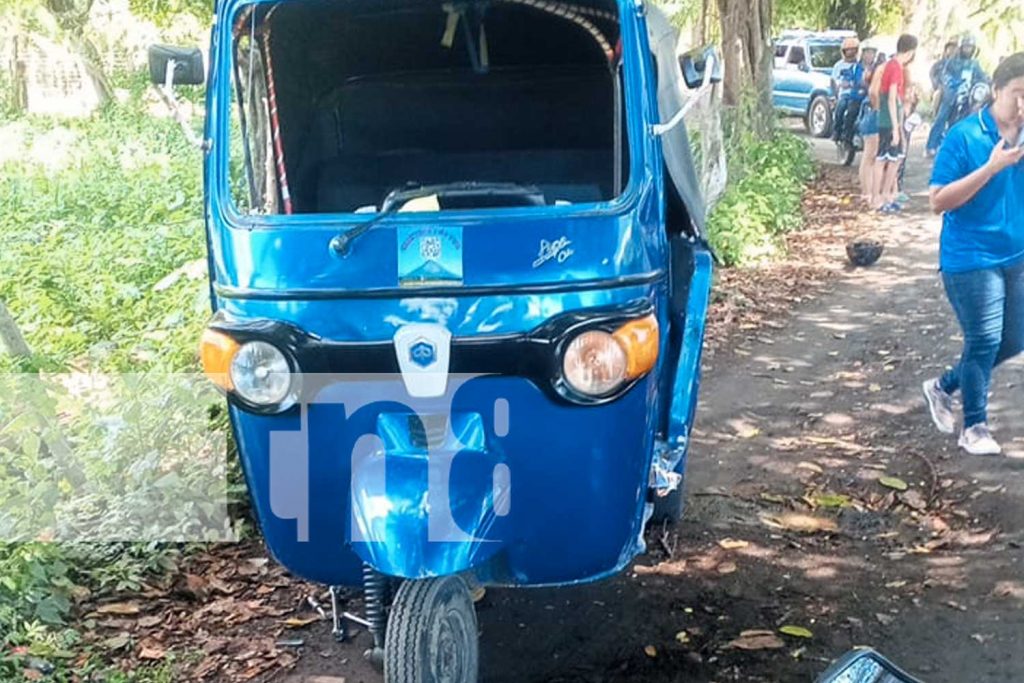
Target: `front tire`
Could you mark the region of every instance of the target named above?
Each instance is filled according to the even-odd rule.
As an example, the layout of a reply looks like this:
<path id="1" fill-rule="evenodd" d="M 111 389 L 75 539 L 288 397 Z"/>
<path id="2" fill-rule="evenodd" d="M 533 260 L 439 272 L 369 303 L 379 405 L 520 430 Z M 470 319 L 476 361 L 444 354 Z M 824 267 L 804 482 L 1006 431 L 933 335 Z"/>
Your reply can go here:
<path id="1" fill-rule="evenodd" d="M 823 95 L 818 95 L 812 99 L 805 120 L 805 125 L 808 131 L 812 136 L 820 138 L 828 137 L 831 133 L 832 129 L 832 111 L 827 97 Z"/>
<path id="2" fill-rule="evenodd" d="M 468 587 L 458 575 L 431 579 L 405 581 L 400 587 L 393 602 L 387 626 L 384 651 L 384 683 L 477 683 L 479 652 L 476 614 Z"/>

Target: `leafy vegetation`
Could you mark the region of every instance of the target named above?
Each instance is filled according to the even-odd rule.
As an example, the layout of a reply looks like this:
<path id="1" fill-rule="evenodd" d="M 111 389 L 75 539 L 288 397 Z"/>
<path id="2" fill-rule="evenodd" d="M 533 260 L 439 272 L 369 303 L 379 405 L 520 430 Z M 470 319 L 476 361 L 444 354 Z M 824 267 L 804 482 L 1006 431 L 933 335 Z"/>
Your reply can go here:
<path id="1" fill-rule="evenodd" d="M 92 119 L 55 125 L 49 120 L 10 121 L 0 128 L 4 140 L 0 173 L 0 296 L 16 314 L 40 366 L 61 368 L 80 360 L 102 370 L 141 371 L 156 368 L 173 372 L 194 368 L 193 343 L 209 308 L 200 279 L 183 277 L 172 283 L 160 282 L 189 262 L 203 260 L 201 181 L 197 153 L 189 147 L 172 121 L 141 114 L 141 92 L 136 92 L 129 103 L 112 105 Z"/>
<path id="2" fill-rule="evenodd" d="M 0 497 L 6 502 L 0 513 L 0 680 L 11 680 L 34 657 L 58 665 L 58 681 L 70 648 L 80 655 L 82 634 L 68 623 L 75 604 L 111 591 L 140 590 L 148 579 L 170 569 L 186 545 L 151 542 L 83 542 L 87 538 L 143 538 L 161 533 L 190 538 L 190 529 L 173 526 L 207 511 L 166 504 L 183 489 L 215 486 L 208 472 L 167 467 L 166 444 L 176 444 L 182 454 L 195 448 L 195 436 L 181 425 L 198 421 L 181 411 L 191 409 L 217 433 L 225 417 L 186 399 L 196 391 L 187 380 L 167 381 L 196 370 L 195 342 L 209 313 L 202 226 L 200 160 L 171 119 L 157 115 L 141 81 L 134 81 L 125 100 L 111 103 L 90 119 L 62 121 L 9 117 L 0 120 L 0 300 L 13 312 L 34 353 L 27 361 L 0 354 Z M 67 373 L 147 373 L 125 375 L 116 409 L 91 401 L 91 394 L 45 380 Z M 147 520 L 151 527 L 132 529 L 124 522 L 146 507 L 181 510 L 181 516 Z M 159 668 L 137 676 L 107 676 L 110 681 L 171 681 Z M 73 444 L 73 462 L 60 461 L 58 444 Z M 160 377 L 148 385 L 132 377 Z M 118 428 L 120 424 L 138 424 L 138 430 Z"/>
<path id="3" fill-rule="evenodd" d="M 712 211 L 708 225 L 709 240 L 717 255 L 725 265 L 748 264 L 771 257 L 779 250 L 779 237 L 802 224 L 801 199 L 807 184 L 814 174 L 814 165 L 807 142 L 790 133 L 777 130 L 768 140 L 757 139 L 748 132 L 738 131 L 731 137 L 729 154 L 730 184 L 722 198 Z"/>

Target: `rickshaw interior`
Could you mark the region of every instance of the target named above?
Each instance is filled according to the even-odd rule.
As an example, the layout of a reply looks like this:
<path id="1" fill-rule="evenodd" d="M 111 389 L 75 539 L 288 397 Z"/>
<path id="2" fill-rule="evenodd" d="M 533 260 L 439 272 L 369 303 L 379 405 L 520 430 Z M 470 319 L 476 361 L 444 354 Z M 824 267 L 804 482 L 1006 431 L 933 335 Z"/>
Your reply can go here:
<path id="1" fill-rule="evenodd" d="M 605 202 L 621 194 L 630 174 L 620 67 L 616 53 L 619 31 L 616 4 L 608 1 L 572 7 L 540 0 L 503 0 L 452 5 L 438 2 L 296 0 L 247 6 L 234 17 L 235 96 L 245 105 L 234 110 L 242 133 L 233 137 L 232 192 L 241 210 L 256 213 L 342 213 L 379 211 L 388 193 L 402 188 L 474 183 L 487 190 L 456 200 L 440 196 L 434 209 Z"/>

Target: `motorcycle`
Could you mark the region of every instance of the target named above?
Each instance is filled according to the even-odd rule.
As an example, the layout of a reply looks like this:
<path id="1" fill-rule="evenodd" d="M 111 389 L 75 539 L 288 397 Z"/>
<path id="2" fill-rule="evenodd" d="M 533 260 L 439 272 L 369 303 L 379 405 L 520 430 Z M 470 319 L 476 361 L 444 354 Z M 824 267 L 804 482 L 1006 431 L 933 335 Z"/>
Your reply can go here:
<path id="1" fill-rule="evenodd" d="M 893 664 L 877 652 L 871 649 L 857 649 L 847 654 L 836 662 L 817 679 L 815 683 L 922 683 L 917 679 L 911 676 Z"/>
<path id="2" fill-rule="evenodd" d="M 973 83 L 973 77 L 966 75 L 964 80 L 958 88 L 955 103 L 950 115 L 947 126 L 947 130 L 951 129 L 954 125 L 968 116 L 982 109 L 989 100 L 991 93 L 991 88 L 989 84 L 984 82 Z"/>

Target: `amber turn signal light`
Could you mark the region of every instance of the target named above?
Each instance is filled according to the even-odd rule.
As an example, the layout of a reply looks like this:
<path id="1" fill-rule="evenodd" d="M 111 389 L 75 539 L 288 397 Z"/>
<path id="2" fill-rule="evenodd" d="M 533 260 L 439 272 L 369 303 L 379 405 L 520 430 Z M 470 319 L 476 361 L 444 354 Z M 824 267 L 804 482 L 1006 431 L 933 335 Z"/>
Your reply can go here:
<path id="1" fill-rule="evenodd" d="M 236 341 L 224 333 L 212 329 L 208 329 L 203 332 L 200 342 L 200 357 L 204 373 L 212 383 L 225 391 L 231 391 L 233 387 L 230 375 L 230 368 L 232 361 L 240 346 Z"/>
<path id="2" fill-rule="evenodd" d="M 659 351 L 659 325 L 656 317 L 652 314 L 642 318 L 628 322 L 616 330 L 612 335 L 625 351 L 627 360 L 626 377 L 632 379 L 642 376 L 653 368 L 657 360 Z"/>

